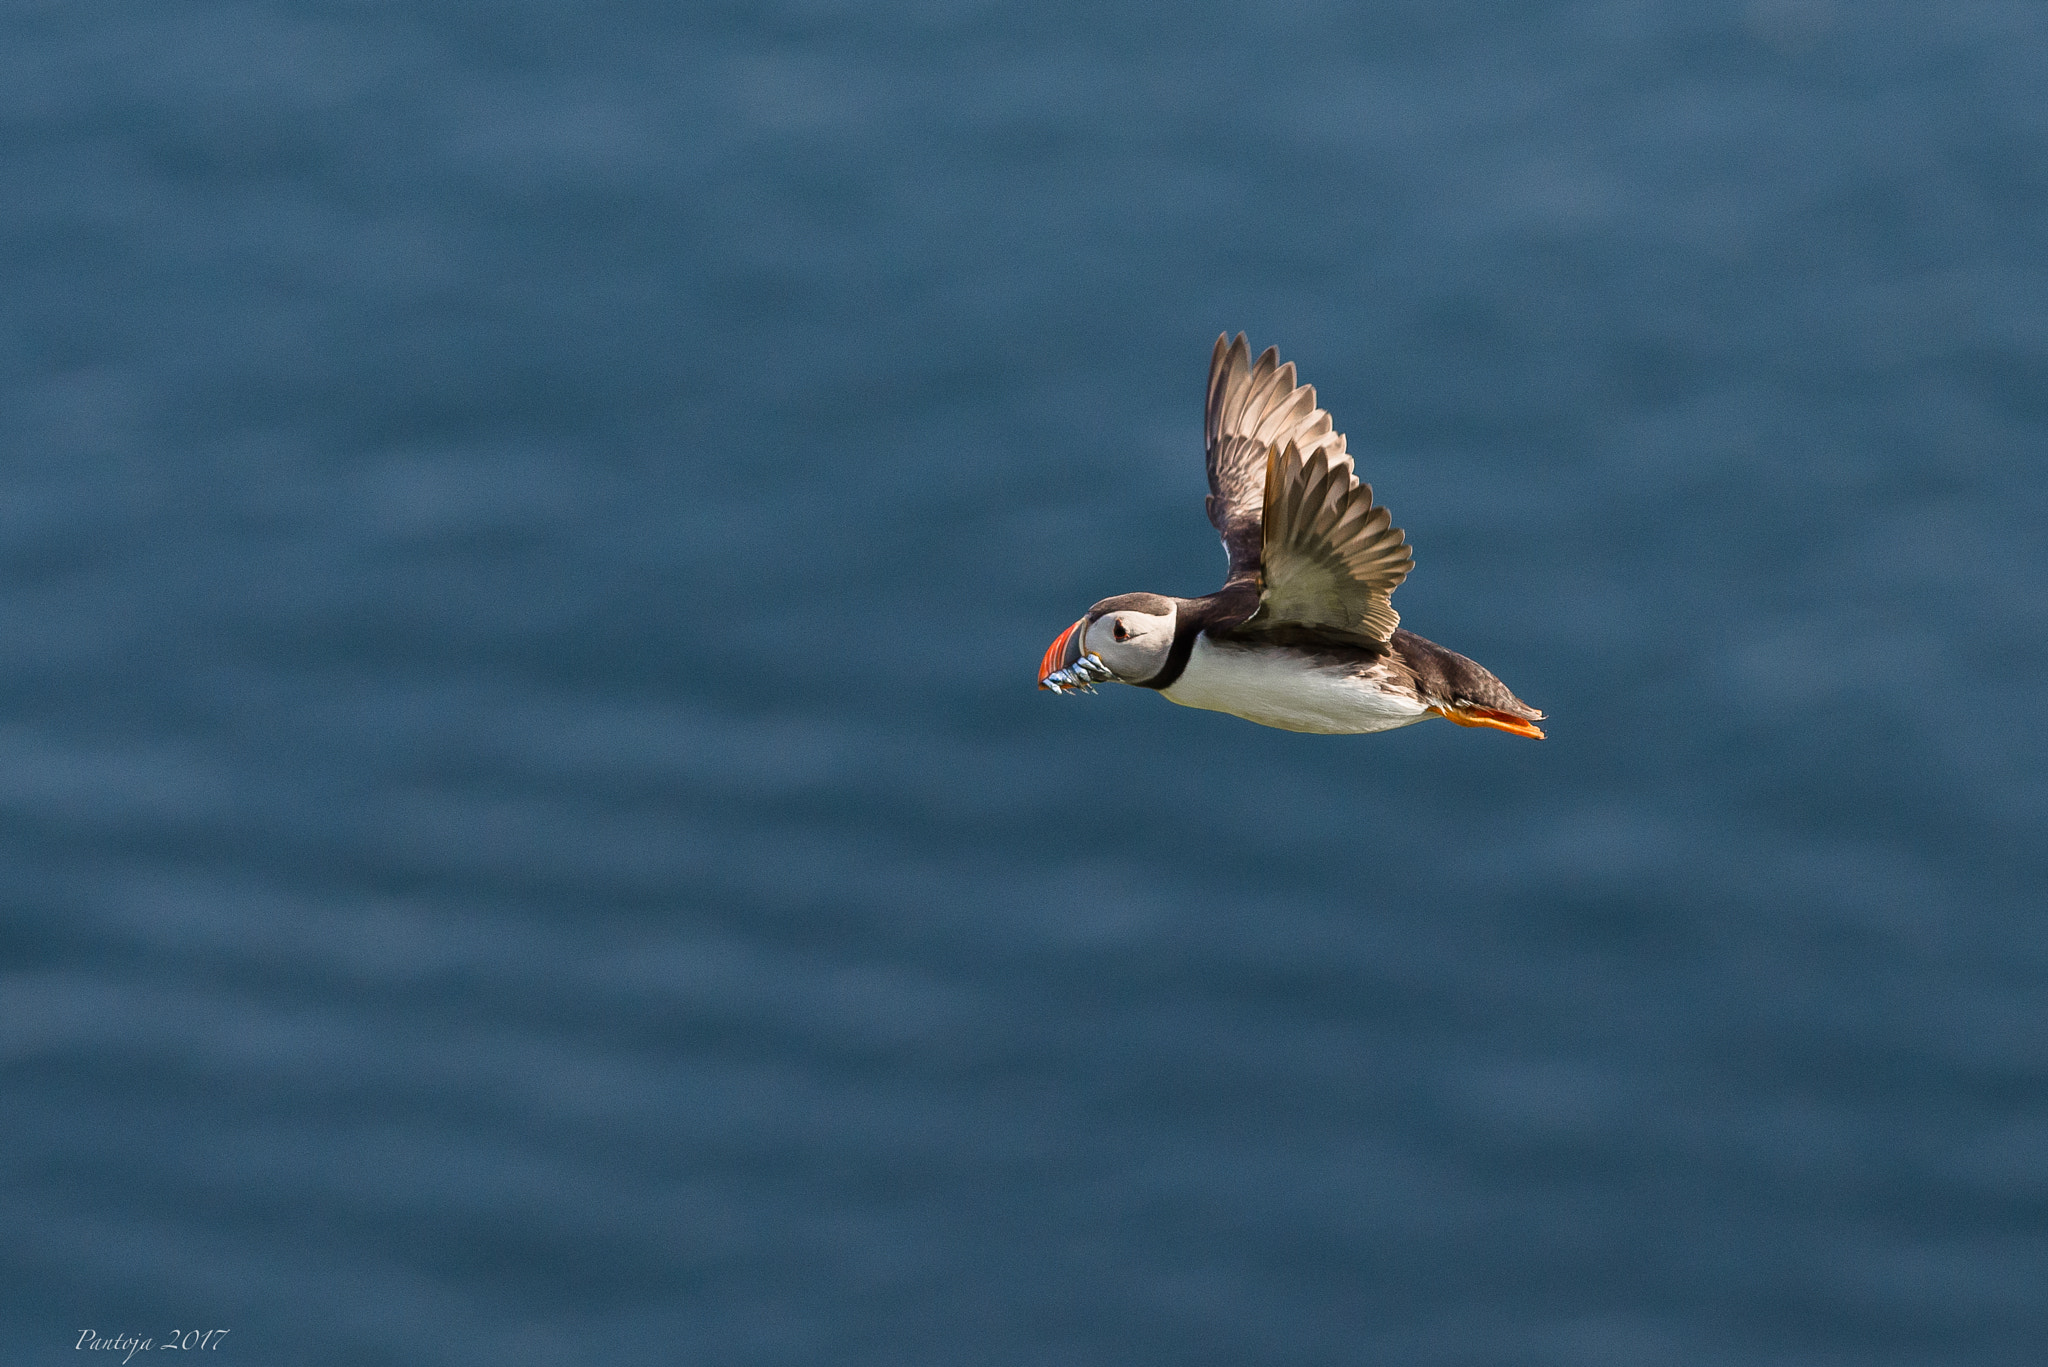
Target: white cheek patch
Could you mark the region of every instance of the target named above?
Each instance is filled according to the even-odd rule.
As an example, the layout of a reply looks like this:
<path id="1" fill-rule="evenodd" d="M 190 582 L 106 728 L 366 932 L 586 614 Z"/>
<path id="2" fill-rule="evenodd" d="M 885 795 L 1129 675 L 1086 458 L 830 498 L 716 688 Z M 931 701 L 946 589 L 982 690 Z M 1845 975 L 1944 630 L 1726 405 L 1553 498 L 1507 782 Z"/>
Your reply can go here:
<path id="1" fill-rule="evenodd" d="M 1169 616 L 1130 613 L 1124 615 L 1129 635 L 1116 648 L 1119 673 L 1126 681 L 1139 682 L 1156 676 L 1166 663 L 1173 644 L 1173 618 Z"/>

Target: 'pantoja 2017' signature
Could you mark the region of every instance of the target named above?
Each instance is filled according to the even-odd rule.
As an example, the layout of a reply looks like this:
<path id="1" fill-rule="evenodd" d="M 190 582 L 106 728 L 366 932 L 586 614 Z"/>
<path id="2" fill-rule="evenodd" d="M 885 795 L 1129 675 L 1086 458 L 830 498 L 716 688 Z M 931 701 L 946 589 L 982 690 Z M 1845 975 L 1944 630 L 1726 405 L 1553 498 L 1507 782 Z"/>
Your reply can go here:
<path id="1" fill-rule="evenodd" d="M 217 1349 L 229 1330 L 225 1329 L 207 1330 L 171 1331 L 160 1344 L 147 1337 L 124 1334 L 104 1338 L 93 1329 L 81 1331 L 75 1350 L 98 1350 L 125 1351 L 124 1364 L 138 1351 L 161 1350 L 198 1350 Z"/>

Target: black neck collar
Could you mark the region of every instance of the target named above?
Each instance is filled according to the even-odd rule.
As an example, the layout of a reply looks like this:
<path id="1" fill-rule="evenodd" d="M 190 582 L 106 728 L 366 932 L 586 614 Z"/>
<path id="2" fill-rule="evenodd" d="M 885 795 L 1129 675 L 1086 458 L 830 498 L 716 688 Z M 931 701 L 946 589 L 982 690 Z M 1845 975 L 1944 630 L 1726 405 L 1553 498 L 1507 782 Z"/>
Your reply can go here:
<path id="1" fill-rule="evenodd" d="M 1187 667 L 1198 636 L 1211 626 L 1231 625 L 1251 615 L 1258 606 L 1258 588 L 1254 585 L 1230 585 L 1217 593 L 1196 599 L 1177 599 L 1175 635 L 1166 662 L 1157 675 L 1134 685 L 1163 691 L 1176 683 Z"/>

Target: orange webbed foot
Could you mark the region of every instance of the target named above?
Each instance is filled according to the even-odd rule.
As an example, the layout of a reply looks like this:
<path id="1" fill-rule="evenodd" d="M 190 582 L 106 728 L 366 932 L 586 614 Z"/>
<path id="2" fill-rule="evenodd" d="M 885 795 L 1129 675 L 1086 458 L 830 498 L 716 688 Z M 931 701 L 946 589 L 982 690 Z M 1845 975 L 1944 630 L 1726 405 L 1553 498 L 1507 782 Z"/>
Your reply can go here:
<path id="1" fill-rule="evenodd" d="M 1495 729 L 1527 738 L 1544 739 L 1546 734 L 1530 721 L 1506 712 L 1470 705 L 1455 705 L 1450 707 L 1431 706 L 1426 710 L 1462 726 Z"/>

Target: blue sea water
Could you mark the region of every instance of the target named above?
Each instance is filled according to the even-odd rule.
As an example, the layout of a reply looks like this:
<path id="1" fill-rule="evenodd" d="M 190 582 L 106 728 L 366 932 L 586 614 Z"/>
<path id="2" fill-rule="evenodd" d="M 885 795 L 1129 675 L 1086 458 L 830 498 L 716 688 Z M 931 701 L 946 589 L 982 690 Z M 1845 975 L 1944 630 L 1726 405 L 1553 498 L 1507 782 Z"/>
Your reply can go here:
<path id="1" fill-rule="evenodd" d="M 1386 4 L 532 3 L 17 2 L 0 15 L 0 1358 L 85 1363 L 79 1337 L 227 1328 L 205 1360 L 272 1364 L 1445 1364 L 1991 1367 L 2048 1355 L 2048 11 L 2033 3 L 1398 0 Z M 1201 511 L 1200 400 L 1209 345 L 1226 328 L 1299 362 L 1417 550 L 1405 624 L 1483 662 L 1552 718 L 1543 744 L 1434 724 L 1373 738 L 1297 737 L 1119 688 L 1075 703 L 1031 687 L 1046 642 L 1098 597 L 1214 588 L 1224 562 Z"/>

